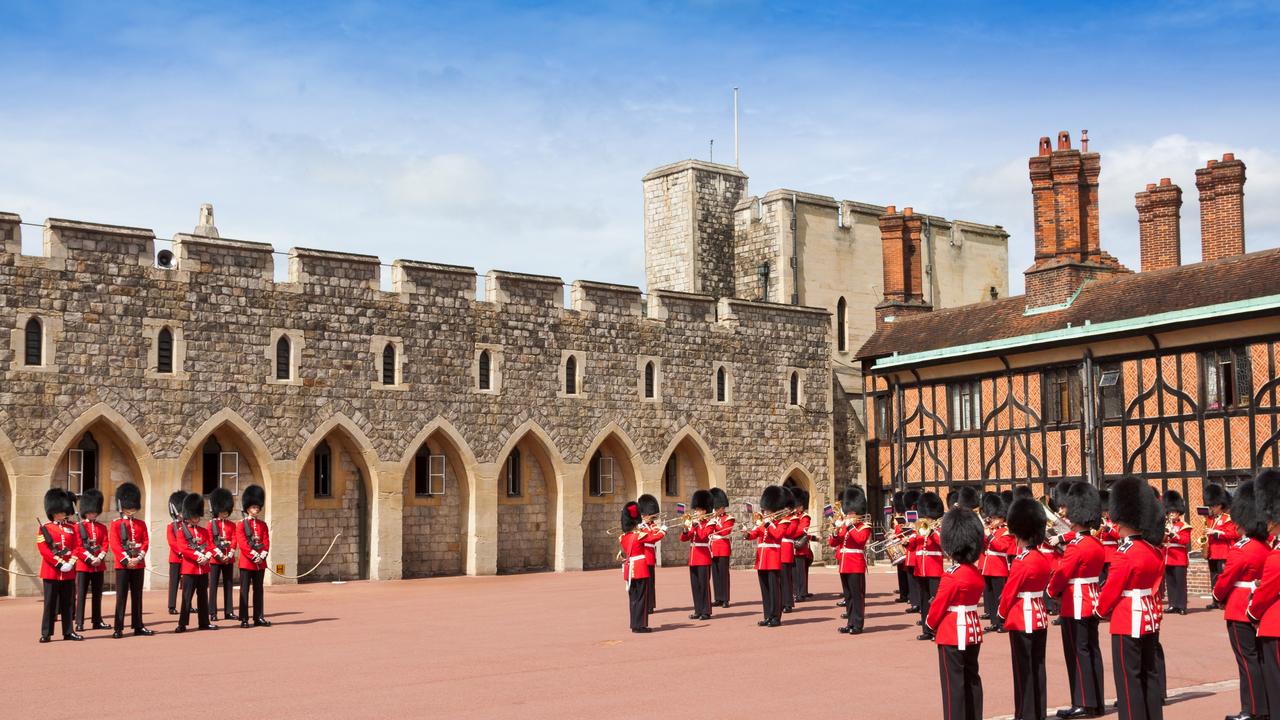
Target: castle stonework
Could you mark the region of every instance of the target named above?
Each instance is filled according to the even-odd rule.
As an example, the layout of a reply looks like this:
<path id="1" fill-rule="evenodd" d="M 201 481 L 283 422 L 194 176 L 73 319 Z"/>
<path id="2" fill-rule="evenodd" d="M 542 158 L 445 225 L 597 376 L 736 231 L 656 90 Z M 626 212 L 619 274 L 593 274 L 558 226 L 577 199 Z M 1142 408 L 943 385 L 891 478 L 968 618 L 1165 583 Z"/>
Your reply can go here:
<path id="1" fill-rule="evenodd" d="M 606 535 L 624 501 L 651 491 L 668 506 L 700 487 L 723 486 L 736 504 L 785 479 L 809 486 L 817 508 L 832 493 L 831 318 L 826 310 L 655 289 L 576 281 L 567 309 L 560 278 L 493 271 L 485 277 L 485 300 L 477 300 L 473 269 L 402 260 L 393 261 L 391 291 L 381 291 L 382 264 L 371 256 L 301 249 L 289 252 L 289 282 L 275 282 L 272 247 L 202 234 L 174 236 L 172 267 L 158 267 L 150 230 L 53 219 L 44 223 L 44 256 L 22 256 L 19 217 L 0 213 L 0 319 L 12 337 L 0 354 L 5 374 L 0 415 L 0 549 L 5 567 L 26 573 L 39 571 L 32 526 L 47 487 L 99 487 L 109 498 L 125 480 L 142 487 L 153 565 L 163 565 L 167 494 L 176 489 L 199 491 L 258 483 L 266 487 L 274 566 L 291 576 L 314 565 L 341 531 L 330 557 L 308 580 L 402 577 L 615 567 L 616 538 Z M 745 185 L 719 175 L 695 182 L 689 210 L 729 216 Z M 731 277 L 733 263 L 709 250 L 711 240 L 686 249 L 712 274 Z M 35 594 L 38 580 L 0 575 L 4 594 Z M 683 562 L 683 543 L 664 543 L 663 563 Z M 786 391 L 792 373 L 801 380 L 800 402 L 794 404 Z M 722 367 L 727 381 L 723 400 L 715 378 Z M 744 564 L 752 555 L 744 543 L 734 554 Z M 694 286 L 685 289 L 719 293 L 723 287 Z"/>

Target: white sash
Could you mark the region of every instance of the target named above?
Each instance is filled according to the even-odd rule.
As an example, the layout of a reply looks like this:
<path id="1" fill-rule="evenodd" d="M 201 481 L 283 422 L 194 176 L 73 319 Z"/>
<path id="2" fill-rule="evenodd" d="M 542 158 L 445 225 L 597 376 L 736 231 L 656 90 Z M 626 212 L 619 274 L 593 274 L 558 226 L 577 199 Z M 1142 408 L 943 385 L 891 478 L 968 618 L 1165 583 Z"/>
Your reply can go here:
<path id="1" fill-rule="evenodd" d="M 1126 597 L 1130 598 L 1131 608 L 1131 638 L 1137 638 L 1141 637 L 1142 624 L 1143 614 L 1145 609 L 1141 600 L 1142 598 L 1149 597 L 1153 594 L 1151 589 L 1135 589 L 1124 591 L 1122 594 Z"/>
<path id="2" fill-rule="evenodd" d="M 1034 610 L 1033 601 L 1037 598 L 1043 598 L 1043 591 L 1039 592 L 1027 592 L 1019 593 L 1018 596 L 1021 600 L 1024 624 L 1024 632 L 1028 634 L 1034 633 L 1033 610 Z"/>
<path id="3" fill-rule="evenodd" d="M 968 616 L 970 612 L 976 613 L 978 605 L 958 605 L 947 607 L 948 611 L 956 613 L 957 649 L 963 651 L 967 646 L 967 630 L 969 623 Z"/>
<path id="4" fill-rule="evenodd" d="M 1089 577 L 1087 578 L 1074 578 L 1069 581 L 1073 586 L 1074 615 L 1075 619 L 1080 619 L 1082 614 L 1083 586 L 1087 585 L 1094 586 L 1099 582 L 1099 577 Z M 1096 588 L 1093 593 L 1096 599 Z"/>

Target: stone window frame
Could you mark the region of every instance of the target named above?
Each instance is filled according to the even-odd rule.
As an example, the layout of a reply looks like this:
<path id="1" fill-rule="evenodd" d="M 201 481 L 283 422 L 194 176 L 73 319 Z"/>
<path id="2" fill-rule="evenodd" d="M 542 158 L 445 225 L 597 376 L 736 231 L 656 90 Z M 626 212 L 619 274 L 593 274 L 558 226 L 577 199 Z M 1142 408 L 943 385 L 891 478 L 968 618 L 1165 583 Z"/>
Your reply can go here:
<path id="1" fill-rule="evenodd" d="M 11 332 L 11 347 L 13 353 L 11 371 L 33 373 L 57 373 L 61 368 L 55 363 L 57 343 L 63 335 L 63 316 L 48 313 L 39 309 L 19 308 L 16 314 L 16 323 Z M 26 325 L 33 318 L 40 322 L 42 336 L 41 351 L 42 364 L 38 365 L 25 365 Z"/>
<path id="2" fill-rule="evenodd" d="M 622 466 L 617 455 L 602 444 L 593 451 L 584 464 L 582 495 L 584 505 L 604 505 L 615 504 L 625 499 L 626 478 L 622 473 Z M 609 482 L 610 491 L 597 495 L 591 494 L 591 480 L 592 466 L 595 465 L 598 471 L 600 467 L 596 462 L 608 458 L 610 466 Z"/>
<path id="3" fill-rule="evenodd" d="M 558 398 L 586 399 L 588 395 L 584 388 L 585 369 L 588 357 L 587 353 L 579 350 L 566 349 L 561 351 L 561 355 L 558 368 L 557 378 L 558 382 L 557 393 Z M 575 361 L 575 393 L 570 394 L 565 391 L 566 381 L 566 363 L 571 356 Z"/>
<path id="4" fill-rule="evenodd" d="M 529 491 L 529 476 L 530 464 L 538 462 L 536 458 L 529 458 L 518 443 L 508 454 L 499 467 L 499 481 L 498 504 L 511 506 L 516 505 L 529 505 L 533 500 Z M 519 474 L 521 494 L 517 495 L 507 495 L 507 469 L 508 463 L 512 456 L 514 452 Z M 551 512 L 550 504 L 548 504 L 548 512 Z M 550 498 L 546 501 L 550 503 Z"/>
<path id="5" fill-rule="evenodd" d="M 404 391 L 409 389 L 410 385 L 404 381 L 404 368 L 406 363 L 403 338 L 396 336 L 373 335 L 370 339 L 370 346 L 374 376 L 370 383 L 370 389 L 394 391 Z M 395 366 L 395 383 L 390 385 L 382 383 L 383 361 L 383 353 L 387 344 L 391 344 L 396 353 Z"/>
<path id="6" fill-rule="evenodd" d="M 806 372 L 803 368 L 795 367 L 787 367 L 783 375 L 783 395 L 786 405 L 789 410 L 804 410 L 806 399 L 805 387 Z M 791 403 L 791 379 L 794 375 L 797 379 L 796 396 L 796 401 Z"/>
<path id="7" fill-rule="evenodd" d="M 661 403 L 663 396 L 662 390 L 663 386 L 663 364 L 661 356 L 638 356 L 637 361 L 638 384 L 637 386 L 638 396 L 641 402 L 648 403 Z M 654 366 L 654 397 L 645 397 L 645 368 L 651 361 Z"/>
<path id="8" fill-rule="evenodd" d="M 142 329 L 147 348 L 146 369 L 143 376 L 148 379 L 171 380 L 184 380 L 188 378 L 185 366 L 186 345 L 182 328 L 179 323 L 169 320 L 154 318 L 142 318 Z M 167 327 L 172 335 L 172 373 L 162 373 L 158 372 L 159 358 L 158 338 L 160 330 Z"/>
<path id="9" fill-rule="evenodd" d="M 288 385 L 301 386 L 303 382 L 301 376 L 301 363 L 302 355 L 305 344 L 305 336 L 303 331 L 283 328 L 272 328 L 270 332 L 270 338 L 265 350 L 265 356 L 268 361 L 267 383 L 277 385 Z M 288 337 L 290 344 L 290 379 L 276 379 L 276 347 L 280 337 Z"/>
<path id="10" fill-rule="evenodd" d="M 406 473 L 406 483 L 403 491 L 404 507 L 440 508 L 444 506 L 450 493 L 449 476 L 451 465 L 449 454 L 438 447 L 432 447 L 429 442 L 424 442 L 414 453 Z M 416 494 L 416 469 L 418 457 L 437 458 L 442 458 L 443 466 L 443 492 L 439 494 L 421 495 Z M 455 486 L 454 492 L 458 492 Z"/>
<path id="11" fill-rule="evenodd" d="M 711 379 L 711 391 L 710 396 L 713 403 L 717 405 L 732 405 L 734 402 L 734 387 L 735 383 L 734 366 L 731 362 L 715 361 L 712 366 Z M 723 368 L 725 372 L 725 399 L 721 401 L 718 397 L 718 379 L 719 371 Z"/>
<path id="12" fill-rule="evenodd" d="M 475 343 L 473 351 L 473 360 L 471 373 L 472 379 L 472 392 L 483 394 L 496 395 L 501 393 L 502 383 L 503 355 L 503 346 L 498 344 Z M 481 353 L 487 350 L 489 352 L 490 366 L 490 389 L 480 389 L 479 364 Z"/>

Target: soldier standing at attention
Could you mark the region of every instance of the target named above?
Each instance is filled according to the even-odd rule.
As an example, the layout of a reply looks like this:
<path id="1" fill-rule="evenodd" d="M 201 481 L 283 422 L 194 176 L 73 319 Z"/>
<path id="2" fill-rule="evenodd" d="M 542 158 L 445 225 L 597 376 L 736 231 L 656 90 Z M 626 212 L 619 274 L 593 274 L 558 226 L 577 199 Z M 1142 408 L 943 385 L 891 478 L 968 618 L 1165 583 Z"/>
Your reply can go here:
<path id="1" fill-rule="evenodd" d="M 110 630 L 112 626 L 104 622 L 102 615 L 103 587 L 108 549 L 108 527 L 96 520 L 103 510 L 104 498 L 100 490 L 90 489 L 85 492 L 80 501 L 82 521 L 77 524 L 79 547 L 76 564 L 77 575 L 76 632 L 84 632 L 85 609 L 90 591 L 92 610 L 91 616 L 93 630 Z"/>
<path id="2" fill-rule="evenodd" d="M 993 492 L 989 492 L 983 495 L 981 502 L 982 514 L 987 526 L 987 532 L 984 551 L 980 566 L 984 580 L 984 618 L 991 623 L 985 630 L 993 632 L 1003 632 L 998 610 L 1000 600 L 1009 571 L 1010 558 L 1018 554 L 1017 542 L 1006 527 L 1006 506 L 1001 494 Z"/>
<path id="3" fill-rule="evenodd" d="M 1167 517 L 1165 542 L 1165 593 L 1169 603 L 1168 612 L 1185 615 L 1187 608 L 1187 584 L 1188 550 L 1191 539 L 1191 527 L 1184 520 L 1186 509 L 1182 496 L 1177 491 L 1169 490 L 1164 495 L 1165 512 Z"/>
<path id="4" fill-rule="evenodd" d="M 736 520 L 727 511 L 730 501 L 722 488 L 710 488 L 714 515 L 711 521 L 713 528 L 711 539 L 711 553 L 712 557 L 711 572 L 714 599 L 713 604 L 725 608 L 729 608 L 730 596 L 730 563 L 732 551 L 731 534 Z"/>
<path id="5" fill-rule="evenodd" d="M 998 614 L 1009 638 L 1012 664 L 1015 717 L 1021 720 L 1044 720 L 1046 711 L 1047 685 L 1045 662 L 1048 620 L 1045 604 L 1045 590 L 1049 583 L 1052 566 L 1050 560 L 1037 549 L 1045 538 L 1044 512 L 1034 500 L 1023 499 L 1015 502 L 1007 513 L 1008 530 L 1017 540 L 1019 552 L 1011 564 L 1008 577 L 1002 591 Z"/>
<path id="6" fill-rule="evenodd" d="M 211 535 L 213 558 L 209 565 L 209 597 L 210 619 L 216 621 L 218 613 L 218 593 L 222 590 L 226 621 L 239 619 L 233 610 L 232 594 L 235 566 L 236 524 L 228 519 L 234 508 L 234 497 L 227 488 L 217 488 L 210 494 L 211 520 L 209 530 Z"/>
<path id="7" fill-rule="evenodd" d="M 700 489 L 693 493 L 690 503 L 691 514 L 685 516 L 685 526 L 680 535 L 680 541 L 690 543 L 688 562 L 692 595 L 693 611 L 688 619 L 706 620 L 711 618 L 711 600 L 710 579 L 711 561 L 710 536 L 713 530 L 709 520 L 712 509 L 711 493 Z"/>
<path id="8" fill-rule="evenodd" d="M 248 600 L 251 585 L 253 593 L 253 626 L 258 627 L 268 627 L 272 624 L 266 620 L 263 606 L 264 596 L 263 584 L 270 545 L 269 529 L 266 523 L 258 518 L 265 503 L 265 490 L 257 484 L 246 487 L 242 494 L 242 506 L 245 517 L 237 526 L 237 545 L 239 553 L 240 584 L 239 614 L 242 629 L 249 627 Z"/>
<path id="9" fill-rule="evenodd" d="M 656 497 L 650 494 L 643 494 L 636 500 L 642 519 L 640 529 L 644 530 L 646 535 L 643 545 L 645 553 L 649 580 L 647 584 L 648 600 L 648 615 L 656 612 L 656 545 L 665 537 L 666 525 L 659 526 L 660 505 Z"/>
<path id="10" fill-rule="evenodd" d="M 798 516 L 794 523 L 795 527 L 793 531 L 795 551 L 794 558 L 794 574 L 793 591 L 795 601 L 799 602 L 813 597 L 808 588 L 809 573 L 814 557 L 811 545 L 812 538 L 809 533 L 812 521 L 808 511 L 810 496 L 807 490 L 796 488 L 792 490 L 797 500 Z"/>
<path id="11" fill-rule="evenodd" d="M 1210 517 L 1205 519 L 1207 546 L 1205 553 L 1208 563 L 1211 587 L 1215 585 L 1224 568 L 1233 546 L 1242 536 L 1229 511 L 1232 501 L 1232 496 L 1222 485 L 1210 484 L 1204 487 L 1203 496 L 1204 504 L 1209 507 Z M 1221 604 L 1215 599 L 1208 607 L 1212 609 L 1220 608 Z"/>
<path id="12" fill-rule="evenodd" d="M 218 626 L 211 624 L 208 608 L 208 583 L 209 565 L 213 556 L 211 536 L 208 530 L 200 525 L 205 512 L 204 497 L 197 493 L 190 493 L 183 499 L 183 525 L 177 530 L 179 554 L 182 560 L 182 596 L 180 616 L 175 633 L 186 632 L 192 606 L 193 594 L 196 600 L 198 628 L 202 630 L 217 630 Z"/>
<path id="13" fill-rule="evenodd" d="M 180 490 L 172 493 L 169 498 L 168 508 L 171 520 L 166 529 L 166 535 L 169 551 L 168 564 L 169 568 L 168 581 L 168 610 L 170 615 L 178 615 L 177 603 L 179 586 L 181 578 L 182 561 L 177 549 L 178 543 L 177 537 L 182 524 L 182 504 L 187 492 Z"/>
<path id="14" fill-rule="evenodd" d="M 837 629 L 839 633 L 857 635 L 863 632 L 865 616 L 866 571 L 865 547 L 871 535 L 871 526 L 866 522 L 867 498 L 861 486 L 851 485 L 842 491 L 840 500 L 844 518 L 835 522 L 835 530 L 830 540 L 831 546 L 836 548 L 838 566 L 845 605 L 843 616 L 847 618 L 847 623 Z"/>
<path id="15" fill-rule="evenodd" d="M 146 524 L 132 517 L 141 507 L 141 492 L 135 484 L 127 482 L 118 487 L 115 494 L 118 510 L 121 516 L 112 522 L 109 531 L 109 541 L 114 560 L 116 583 L 115 628 L 112 636 L 118 640 L 123 637 L 125 605 L 131 603 L 132 617 L 132 628 L 135 635 L 155 635 L 143 623 L 142 599 L 146 557 L 149 546 L 149 537 Z"/>
<path id="16" fill-rule="evenodd" d="M 638 529 L 642 519 L 637 502 L 628 502 L 621 511 L 620 530 L 620 553 L 628 595 L 630 622 L 630 628 L 633 633 L 647 633 L 652 631 L 648 626 L 648 567 L 643 545 L 644 532 Z"/>
<path id="17" fill-rule="evenodd" d="M 984 527 L 974 512 L 960 506 L 948 511 L 941 522 L 941 548 L 955 564 L 943 574 L 924 622 L 924 632 L 936 641 L 944 720 L 983 720 L 983 692 L 979 663 L 982 635 L 981 623 L 978 617 L 983 589 L 982 576 L 975 564 L 983 549 Z"/>
<path id="18" fill-rule="evenodd" d="M 81 641 L 83 637 L 73 631 L 72 622 L 73 609 L 75 601 L 76 555 L 79 549 L 76 532 L 67 519 L 74 512 L 73 494 L 58 488 L 50 488 L 44 496 L 44 506 L 49 522 L 41 525 L 36 541 L 42 560 L 40 574 L 43 584 L 43 612 L 40 643 L 50 642 L 55 622 L 60 616 L 64 640 Z"/>
<path id="19" fill-rule="evenodd" d="M 774 521 L 786 508 L 786 490 L 779 485 L 770 485 L 763 490 L 760 502 L 760 512 L 754 513 L 752 520 L 753 524 L 746 537 L 756 541 L 756 553 L 755 566 L 760 584 L 763 618 L 757 625 L 764 627 L 780 627 L 783 608 L 781 573 L 782 569 L 780 549 L 783 542 L 783 527 Z"/>
<path id="20" fill-rule="evenodd" d="M 1074 537 L 1065 547 L 1060 563 L 1051 580 L 1048 590 L 1049 596 L 1060 598 L 1062 642 L 1073 706 L 1058 713 L 1059 718 L 1099 717 L 1104 711 L 1103 661 L 1099 641 L 1098 619 L 1094 613 L 1105 552 L 1101 542 L 1090 533 L 1101 525 L 1102 510 L 1099 492 L 1088 482 L 1073 482 L 1065 494 L 1064 504 Z"/>

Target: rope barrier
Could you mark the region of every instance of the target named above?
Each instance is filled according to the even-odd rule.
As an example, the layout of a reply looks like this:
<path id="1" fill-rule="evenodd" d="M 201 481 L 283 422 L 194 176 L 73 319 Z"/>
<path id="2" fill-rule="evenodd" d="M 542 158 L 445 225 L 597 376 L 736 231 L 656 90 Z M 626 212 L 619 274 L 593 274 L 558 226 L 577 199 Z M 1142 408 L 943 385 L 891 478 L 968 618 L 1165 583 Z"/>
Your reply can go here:
<path id="1" fill-rule="evenodd" d="M 0 570 L 12 575 L 34 578 L 40 578 L 39 574 L 29 573 L 17 570 L 13 570 L 3 566 L 0 566 Z"/>
<path id="2" fill-rule="evenodd" d="M 337 540 L 343 535 L 339 531 L 334 537 L 328 548 L 317 563 L 310 569 L 305 572 L 295 576 L 285 575 L 277 572 L 269 567 L 267 568 L 272 574 L 285 579 L 296 580 L 306 576 L 310 574 L 320 567 L 320 566 L 327 558 L 336 544 Z"/>

